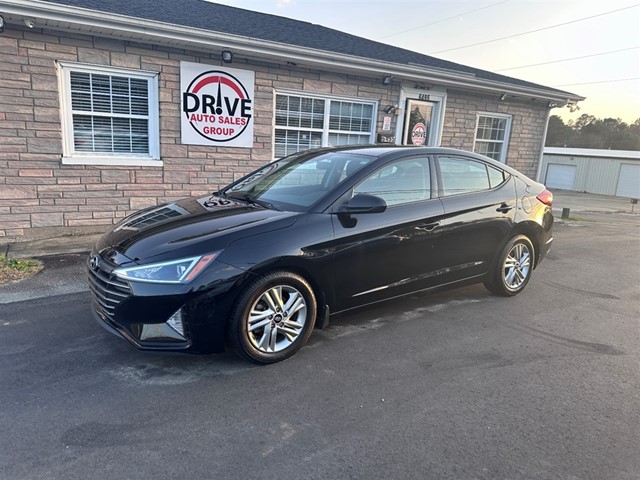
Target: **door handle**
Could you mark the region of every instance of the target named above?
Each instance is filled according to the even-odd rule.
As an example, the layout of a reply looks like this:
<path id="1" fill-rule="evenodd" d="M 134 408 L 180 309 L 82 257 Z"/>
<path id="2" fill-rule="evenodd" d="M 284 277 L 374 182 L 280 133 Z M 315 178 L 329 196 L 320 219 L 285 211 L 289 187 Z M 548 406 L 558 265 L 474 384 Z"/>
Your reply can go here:
<path id="1" fill-rule="evenodd" d="M 502 213 L 506 213 L 513 209 L 514 207 L 515 206 L 510 206 L 505 203 L 504 202 L 501 206 L 496 209 L 496 211 Z"/>
<path id="2" fill-rule="evenodd" d="M 438 221 L 434 222 L 425 224 L 421 224 L 415 227 L 416 229 L 425 231 L 430 232 L 437 228 L 439 225 L 440 227 L 440 223 L 441 222 Z"/>

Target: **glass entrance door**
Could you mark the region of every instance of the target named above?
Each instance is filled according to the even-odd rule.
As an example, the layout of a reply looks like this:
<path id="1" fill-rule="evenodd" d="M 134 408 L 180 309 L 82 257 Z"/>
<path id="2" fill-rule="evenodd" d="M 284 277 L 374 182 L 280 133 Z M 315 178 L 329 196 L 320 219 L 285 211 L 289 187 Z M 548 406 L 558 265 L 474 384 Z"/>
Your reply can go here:
<path id="1" fill-rule="evenodd" d="M 430 101 L 408 98 L 406 100 L 404 124 L 403 128 L 402 143 L 404 145 L 425 146 L 430 144 L 433 125 L 433 117 L 436 103 Z"/>

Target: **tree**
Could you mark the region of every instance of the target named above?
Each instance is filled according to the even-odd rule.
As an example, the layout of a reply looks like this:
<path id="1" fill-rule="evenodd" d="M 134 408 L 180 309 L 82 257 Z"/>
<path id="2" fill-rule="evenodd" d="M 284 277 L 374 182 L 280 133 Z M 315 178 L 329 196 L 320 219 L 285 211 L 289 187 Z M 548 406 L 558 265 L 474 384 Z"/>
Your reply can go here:
<path id="1" fill-rule="evenodd" d="M 554 115 L 549 118 L 546 146 L 570 147 L 600 149 L 629 150 L 640 150 L 640 117 L 631 126 L 619 119 L 609 118 L 599 119 L 592 115 L 583 114 L 574 122 L 569 121 L 566 125 L 559 116 Z"/>
<path id="2" fill-rule="evenodd" d="M 574 132 L 570 126 L 564 124 L 563 120 L 558 115 L 552 115 L 549 119 L 546 144 L 548 146 L 560 146 L 564 147 L 571 143 L 573 138 Z"/>
<path id="3" fill-rule="evenodd" d="M 596 121 L 596 117 L 592 115 L 586 114 L 582 114 L 575 122 L 573 126 L 576 129 L 580 130 L 587 126 L 588 126 L 592 124 Z"/>

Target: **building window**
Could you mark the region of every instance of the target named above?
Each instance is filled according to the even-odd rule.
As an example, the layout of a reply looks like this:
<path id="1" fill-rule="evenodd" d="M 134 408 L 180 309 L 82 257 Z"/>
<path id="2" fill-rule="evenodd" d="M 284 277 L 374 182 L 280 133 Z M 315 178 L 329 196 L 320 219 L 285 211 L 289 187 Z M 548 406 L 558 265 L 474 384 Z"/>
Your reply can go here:
<path id="1" fill-rule="evenodd" d="M 477 117 L 477 125 L 474 146 L 474 151 L 499 161 L 505 164 L 509 136 L 511 124 L 511 116 L 491 113 L 480 113 Z"/>
<path id="2" fill-rule="evenodd" d="M 312 96 L 277 94 L 275 110 L 275 157 L 279 158 L 303 150 L 325 146 L 364 144 L 372 143 L 375 124 L 375 102 L 367 102 L 335 99 Z"/>
<path id="3" fill-rule="evenodd" d="M 157 73 L 145 72 L 61 63 L 60 70 L 64 135 L 64 163 L 119 165 L 159 165 L 158 103 L 157 96 Z"/>

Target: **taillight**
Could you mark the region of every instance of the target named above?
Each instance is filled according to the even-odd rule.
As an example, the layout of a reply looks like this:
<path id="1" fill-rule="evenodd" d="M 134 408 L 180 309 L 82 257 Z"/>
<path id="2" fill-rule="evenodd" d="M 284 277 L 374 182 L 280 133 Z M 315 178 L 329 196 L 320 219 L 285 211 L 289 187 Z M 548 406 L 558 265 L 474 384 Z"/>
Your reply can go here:
<path id="1" fill-rule="evenodd" d="M 544 204 L 549 206 L 550 207 L 552 206 L 553 200 L 553 193 L 546 189 L 535 197 Z"/>

